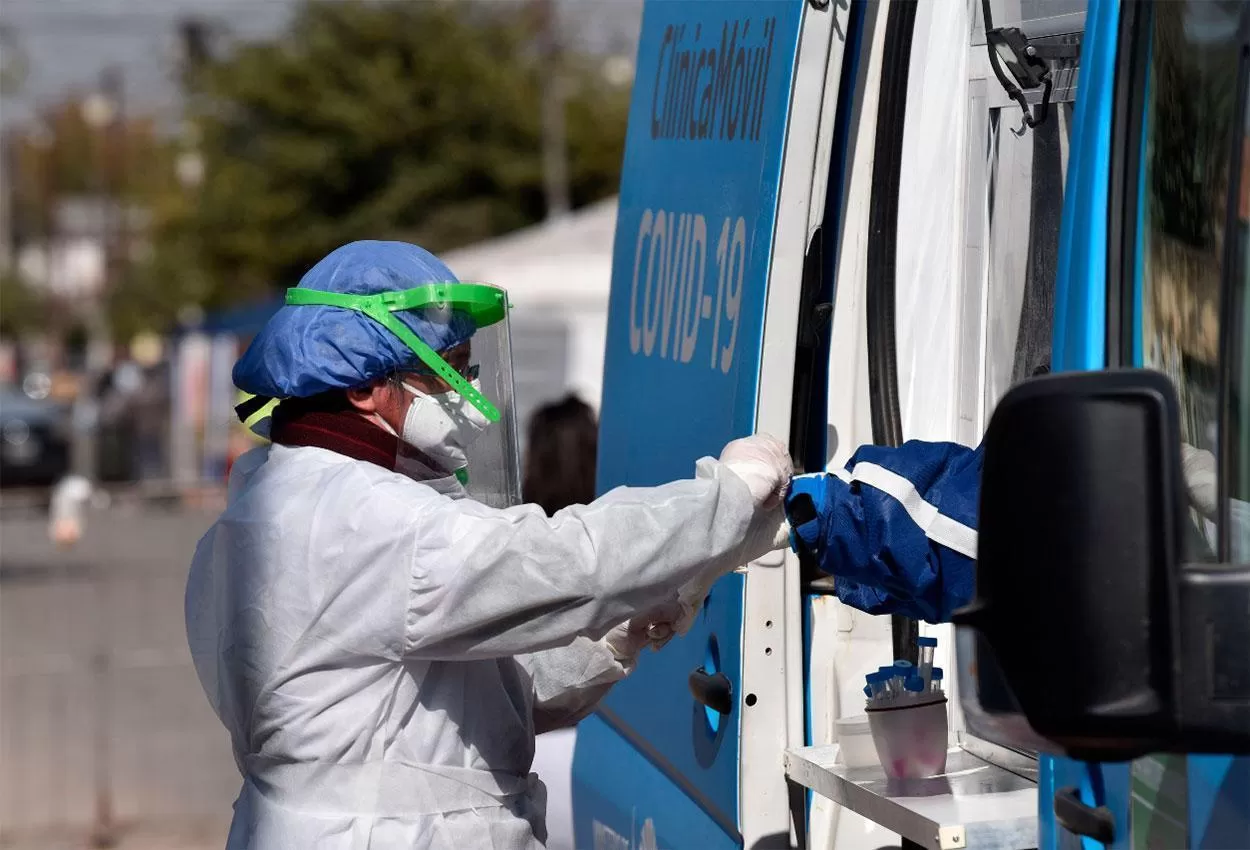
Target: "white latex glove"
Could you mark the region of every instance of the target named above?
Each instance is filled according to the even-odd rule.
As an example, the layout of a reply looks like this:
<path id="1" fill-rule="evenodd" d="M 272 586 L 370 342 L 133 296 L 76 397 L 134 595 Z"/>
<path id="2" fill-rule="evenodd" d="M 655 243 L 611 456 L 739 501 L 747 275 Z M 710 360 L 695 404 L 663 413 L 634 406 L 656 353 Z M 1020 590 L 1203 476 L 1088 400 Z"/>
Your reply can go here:
<path id="1" fill-rule="evenodd" d="M 612 654 L 616 661 L 628 670 L 632 670 L 642 649 L 649 645 L 656 649 L 663 645 L 673 635 L 673 625 L 683 613 L 683 608 L 675 600 L 648 612 L 634 617 L 610 630 L 604 637 L 602 641 Z M 655 634 L 665 635 L 662 639 L 656 639 Z"/>
<path id="2" fill-rule="evenodd" d="M 702 576 L 679 589 L 676 602 L 663 610 L 665 616 L 653 619 L 648 631 L 654 649 L 662 648 L 674 635 L 684 636 L 692 627 L 704 601 L 714 585 L 724 574 L 715 571 Z M 773 550 L 787 547 L 789 540 L 790 527 L 784 516 L 784 512 L 779 506 L 774 512 L 778 515 L 773 543 Z M 766 528 L 773 525 L 770 517 Z M 755 567 L 763 570 L 771 567 Z"/>
<path id="3" fill-rule="evenodd" d="M 713 584 L 720 578 L 722 574 L 709 574 L 681 588 L 676 602 L 672 607 L 676 615 L 652 623 L 647 629 L 653 648 L 657 650 L 663 647 L 674 636 L 686 634 L 694 624 L 697 615 Z"/>
<path id="4" fill-rule="evenodd" d="M 689 629 L 698 606 L 693 607 L 679 599 L 672 601 L 659 610 L 657 614 L 647 618 L 646 635 L 653 650 L 657 651 L 662 648 L 677 634 L 685 634 Z"/>
<path id="5" fill-rule="evenodd" d="M 781 504 L 793 472 L 792 462 L 787 449 L 782 442 L 768 434 L 758 434 L 753 436 L 732 441 L 721 451 L 720 462 L 746 483 L 758 506 L 768 509 Z"/>
<path id="6" fill-rule="evenodd" d="M 793 473 L 792 462 L 788 451 L 782 442 L 766 433 L 731 441 L 721 453 L 720 462 L 746 484 L 760 511 L 746 545 L 751 557 L 788 546 L 790 529 L 782 504 Z M 659 649 L 676 635 L 685 635 L 693 625 L 704 600 L 715 583 L 725 573 L 714 570 L 697 578 L 679 589 L 674 615 L 654 620 L 647 628 L 653 648 Z"/>
<path id="7" fill-rule="evenodd" d="M 746 484 L 760 511 L 746 545 L 748 551 L 759 554 L 788 546 L 790 530 L 782 505 L 785 493 L 793 474 L 792 462 L 788 451 L 782 442 L 766 433 L 731 441 L 721 453 L 720 462 Z M 713 585 L 725 573 L 718 570 L 702 575 L 681 588 L 675 601 L 662 609 L 662 617 L 653 612 L 646 627 L 646 632 L 654 649 L 659 649 L 676 635 L 685 635 L 693 625 L 698 612 Z"/>
<path id="8" fill-rule="evenodd" d="M 609 649 L 616 661 L 628 670 L 635 665 L 639 652 L 649 643 L 645 625 L 641 625 L 636 619 L 632 619 L 612 628 L 603 638 L 602 643 Z"/>

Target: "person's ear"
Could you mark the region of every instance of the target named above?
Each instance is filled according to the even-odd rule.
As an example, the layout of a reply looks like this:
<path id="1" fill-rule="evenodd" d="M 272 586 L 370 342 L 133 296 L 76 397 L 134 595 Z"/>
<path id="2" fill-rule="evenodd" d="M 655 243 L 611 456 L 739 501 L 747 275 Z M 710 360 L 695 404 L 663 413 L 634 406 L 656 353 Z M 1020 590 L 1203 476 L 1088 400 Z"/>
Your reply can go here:
<path id="1" fill-rule="evenodd" d="M 380 379 L 371 384 L 346 390 L 346 394 L 349 402 L 357 411 L 368 414 L 378 413 L 388 418 L 398 401 L 396 388 L 390 380 Z"/>
<path id="2" fill-rule="evenodd" d="M 376 413 L 379 408 L 377 393 L 377 384 L 372 384 L 361 387 L 351 388 L 346 391 L 347 399 L 354 409 L 363 413 Z"/>
<path id="3" fill-rule="evenodd" d="M 348 390 L 346 394 L 348 401 L 357 412 L 369 418 L 379 417 L 395 430 L 401 429 L 406 411 L 406 393 L 391 380 L 383 378 L 367 386 Z"/>

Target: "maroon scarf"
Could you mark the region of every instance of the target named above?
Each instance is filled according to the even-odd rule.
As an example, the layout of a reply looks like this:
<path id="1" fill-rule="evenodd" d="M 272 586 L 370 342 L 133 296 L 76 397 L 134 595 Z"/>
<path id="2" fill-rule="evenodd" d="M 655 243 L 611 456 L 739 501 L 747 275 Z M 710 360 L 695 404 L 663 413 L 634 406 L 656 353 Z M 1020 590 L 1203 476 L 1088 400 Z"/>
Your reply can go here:
<path id="1" fill-rule="evenodd" d="M 274 443 L 291 447 L 317 447 L 354 459 L 369 462 L 394 472 L 399 443 L 398 439 L 353 411 L 346 403 L 315 399 L 289 399 L 281 403 L 274 411 L 270 437 Z"/>

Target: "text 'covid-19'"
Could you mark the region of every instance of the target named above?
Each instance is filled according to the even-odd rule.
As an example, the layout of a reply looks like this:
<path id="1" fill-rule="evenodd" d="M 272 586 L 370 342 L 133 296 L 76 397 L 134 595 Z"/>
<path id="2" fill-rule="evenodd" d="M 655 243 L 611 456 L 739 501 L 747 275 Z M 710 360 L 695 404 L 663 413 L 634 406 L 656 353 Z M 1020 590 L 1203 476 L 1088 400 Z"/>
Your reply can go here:
<path id="1" fill-rule="evenodd" d="M 688 363 L 694 359 L 704 322 L 712 321 L 709 366 L 727 374 L 732 368 L 740 323 L 744 279 L 748 260 L 747 227 L 744 217 L 726 217 L 720 229 L 712 265 L 708 263 L 709 230 L 703 214 L 644 210 L 638 231 L 630 296 L 630 352 Z"/>

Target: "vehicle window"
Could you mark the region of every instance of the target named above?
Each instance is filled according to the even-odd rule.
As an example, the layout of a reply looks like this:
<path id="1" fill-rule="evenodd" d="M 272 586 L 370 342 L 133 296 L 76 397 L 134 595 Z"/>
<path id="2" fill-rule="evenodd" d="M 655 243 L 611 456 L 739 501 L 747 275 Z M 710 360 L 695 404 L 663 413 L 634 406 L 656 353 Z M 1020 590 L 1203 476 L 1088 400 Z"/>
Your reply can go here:
<path id="1" fill-rule="evenodd" d="M 1250 87 L 1243 78 L 1242 117 L 1239 138 L 1234 147 L 1238 183 L 1237 200 L 1232 215 L 1237 245 L 1236 272 L 1231 288 L 1232 305 L 1229 313 L 1237 323 L 1229 350 L 1232 361 L 1233 378 L 1230 384 L 1229 425 L 1234 435 L 1229 447 L 1232 454 L 1228 467 L 1230 471 L 1229 498 L 1231 560 L 1240 563 L 1250 562 L 1250 346 L 1246 345 L 1250 332 L 1250 300 L 1246 296 L 1250 283 Z M 1249 69 L 1245 67 L 1243 53 L 1243 77 Z"/>
<path id="2" fill-rule="evenodd" d="M 1235 174 L 1229 166 L 1238 106 L 1239 30 L 1242 4 L 1233 0 L 1190 0 L 1150 4 L 1151 36 L 1146 76 L 1143 173 L 1139 189 L 1140 362 L 1167 374 L 1177 388 L 1182 408 L 1182 435 L 1194 528 L 1190 556 L 1200 561 L 1220 557 L 1218 486 L 1220 454 L 1221 315 L 1233 290 L 1224 288 L 1225 241 L 1236 236 L 1225 232 Z"/>

